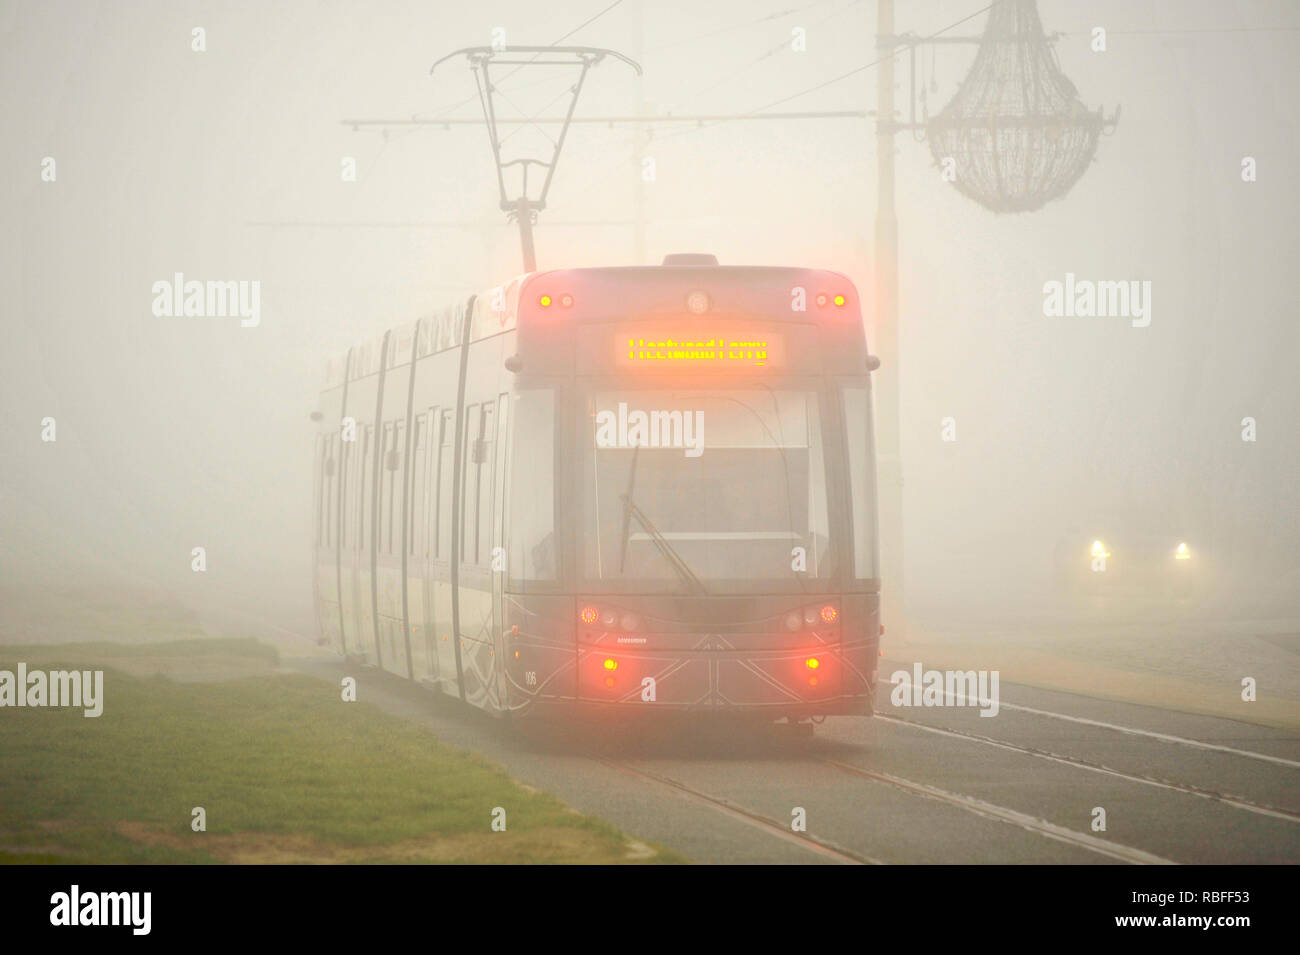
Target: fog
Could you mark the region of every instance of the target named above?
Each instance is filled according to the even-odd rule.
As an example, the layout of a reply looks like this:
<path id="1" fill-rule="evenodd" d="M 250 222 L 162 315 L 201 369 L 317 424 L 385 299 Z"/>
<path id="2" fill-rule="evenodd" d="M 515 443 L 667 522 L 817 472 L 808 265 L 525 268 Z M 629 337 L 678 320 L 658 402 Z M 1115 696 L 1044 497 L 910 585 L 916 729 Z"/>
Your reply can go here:
<path id="1" fill-rule="evenodd" d="M 82 584 L 144 590 L 182 605 L 239 607 L 289 627 L 311 628 L 311 420 L 326 358 L 380 331 L 521 272 L 517 233 L 500 212 L 488 139 L 481 125 L 349 127 L 342 120 L 481 116 L 464 60 L 428 67 L 456 48 L 488 44 L 499 26 L 510 44 L 552 44 L 608 3 L 292 2 L 11 3 L 0 6 L 4 314 L 0 562 L 9 619 L 33 614 Z M 1203 607 L 1227 618 L 1300 618 L 1298 333 L 1292 276 L 1300 235 L 1296 96 L 1300 62 L 1300 8 L 1290 2 L 1040 0 L 1039 12 L 1084 103 L 1123 113 L 1070 193 L 1034 213 L 994 215 L 944 183 L 926 144 L 905 130 L 896 140 L 907 603 L 920 620 L 1068 618 L 1090 605 L 1060 595 L 1054 560 L 1074 539 L 1132 532 L 1188 541 L 1211 561 Z M 680 251 L 713 252 L 723 264 L 805 265 L 845 271 L 870 300 L 877 169 L 872 118 L 658 124 L 646 142 L 633 124 L 572 127 L 536 234 L 540 268 L 635 264 Z M 611 59 L 589 73 L 576 115 L 747 114 L 874 60 L 875 3 L 846 0 L 688 3 L 627 0 L 565 41 L 619 50 L 643 64 L 643 77 Z M 260 281 L 260 322 L 155 316 L 153 284 L 177 273 L 199 280 Z M 1078 279 L 1151 282 L 1150 322 L 1044 315 L 1044 283 Z M 917 61 L 932 113 L 953 96 L 975 54 L 973 44 L 926 49 Z M 788 102 L 781 110 L 874 109 L 874 67 Z M 522 110 L 551 117 L 564 108 L 564 81 L 519 73 L 502 86 Z M 979 2 L 899 3 L 898 29 L 926 36 L 976 11 Z M 1189 613 L 1154 594 L 1102 609 L 1120 618 Z M 527 128 L 509 142 L 545 159 L 547 143 Z M 895 92 L 906 120 L 909 72 L 901 55 Z M 807 53 L 790 50 L 792 27 L 807 29 Z M 1089 48 L 1093 27 L 1108 28 L 1107 51 Z M 193 547 L 206 548 L 207 573 L 190 570 Z M 1257 181 L 1242 181 L 1242 158 L 1256 159 Z M 356 182 L 341 179 L 343 158 L 355 158 Z M 42 440 L 43 419 L 56 419 L 57 441 Z M 193 28 L 205 30 L 206 51 L 191 50 Z M 1256 441 L 1242 441 L 1245 417 L 1256 420 Z M 654 180 L 642 183 L 643 157 L 654 158 Z M 952 32 L 978 35 L 983 15 Z M 956 440 L 942 440 L 943 418 L 953 418 Z"/>

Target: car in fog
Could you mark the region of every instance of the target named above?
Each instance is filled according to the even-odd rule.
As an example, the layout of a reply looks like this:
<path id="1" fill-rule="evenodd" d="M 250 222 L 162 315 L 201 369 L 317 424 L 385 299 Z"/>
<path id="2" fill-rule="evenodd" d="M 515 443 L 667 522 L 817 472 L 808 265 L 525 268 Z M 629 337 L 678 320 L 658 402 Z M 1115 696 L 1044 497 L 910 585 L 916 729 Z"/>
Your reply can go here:
<path id="1" fill-rule="evenodd" d="M 1169 596 L 1183 598 L 1194 595 L 1205 584 L 1207 556 L 1194 537 L 1175 530 L 1151 530 L 1118 520 L 1099 520 L 1090 525 L 1074 525 L 1060 536 L 1054 557 L 1056 575 L 1066 593 L 1076 595 L 1107 594 L 1156 600 Z"/>

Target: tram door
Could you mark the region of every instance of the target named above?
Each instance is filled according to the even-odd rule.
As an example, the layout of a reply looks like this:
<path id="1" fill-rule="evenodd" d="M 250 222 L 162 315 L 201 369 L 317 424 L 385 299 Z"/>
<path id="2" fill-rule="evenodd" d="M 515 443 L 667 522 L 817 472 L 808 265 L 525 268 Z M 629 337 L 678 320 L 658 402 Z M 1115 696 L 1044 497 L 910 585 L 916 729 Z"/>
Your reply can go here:
<path id="1" fill-rule="evenodd" d="M 465 414 L 462 483 L 461 541 L 458 598 L 458 617 L 466 695 L 470 701 L 493 709 L 501 704 L 497 682 L 499 629 L 505 556 L 501 543 L 500 511 L 504 457 L 501 449 L 508 400 L 503 394 L 487 401 L 466 405 Z"/>
<path id="2" fill-rule="evenodd" d="M 435 662 L 435 675 L 445 693 L 458 696 L 457 675 L 452 607 L 451 570 L 451 551 L 454 516 L 452 512 L 456 424 L 453 409 L 436 408 L 431 411 L 430 464 L 429 485 L 430 505 L 428 510 L 429 569 L 427 574 L 431 628 L 432 657 Z"/>

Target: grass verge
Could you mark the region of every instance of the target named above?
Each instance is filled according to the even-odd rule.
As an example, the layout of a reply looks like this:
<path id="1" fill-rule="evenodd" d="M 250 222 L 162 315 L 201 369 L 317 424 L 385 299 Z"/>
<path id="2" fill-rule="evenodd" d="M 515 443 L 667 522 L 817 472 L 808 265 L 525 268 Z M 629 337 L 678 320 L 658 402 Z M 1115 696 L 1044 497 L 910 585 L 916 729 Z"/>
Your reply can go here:
<path id="1" fill-rule="evenodd" d="M 264 661 L 274 650 L 252 641 L 197 639 L 173 644 L 0 647 L 0 669 L 15 670 L 19 660 L 42 669 L 104 668 L 103 714 L 87 719 L 80 708 L 0 708 L 0 862 L 152 863 L 293 862 L 599 863 L 683 861 L 672 853 L 635 843 L 601 820 L 579 814 L 551 795 L 528 789 L 480 757 L 448 747 L 429 732 L 366 703 L 343 703 L 338 687 L 308 676 L 273 672 L 217 682 L 179 682 L 161 675 L 144 676 L 114 667 L 114 661 L 133 661 L 146 671 L 157 661 L 189 659 L 201 670 L 204 656 Z M 195 806 L 206 811 L 206 832 L 190 828 Z M 505 810 L 506 831 L 491 830 L 496 808 Z"/>

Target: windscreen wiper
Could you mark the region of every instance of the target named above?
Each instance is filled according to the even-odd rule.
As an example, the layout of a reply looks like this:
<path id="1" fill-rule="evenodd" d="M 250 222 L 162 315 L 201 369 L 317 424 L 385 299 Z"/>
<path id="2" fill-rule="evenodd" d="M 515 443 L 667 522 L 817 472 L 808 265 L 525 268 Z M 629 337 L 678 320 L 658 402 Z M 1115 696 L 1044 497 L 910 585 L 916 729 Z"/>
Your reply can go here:
<path id="1" fill-rule="evenodd" d="M 707 595 L 707 588 L 666 539 L 628 495 L 622 495 L 627 517 L 635 517 L 662 555 L 682 580 L 699 594 Z M 624 549 L 626 552 L 627 535 L 624 539 Z"/>
<path id="2" fill-rule="evenodd" d="M 627 492 L 619 496 L 623 503 L 623 517 L 621 537 L 619 573 L 624 574 L 628 546 L 630 541 L 631 519 L 634 515 L 638 522 L 650 537 L 655 546 L 682 580 L 699 593 L 707 595 L 707 589 L 676 551 L 633 501 L 633 493 L 639 456 L 640 444 L 634 450 L 632 462 L 630 468 Z"/>
<path id="3" fill-rule="evenodd" d="M 620 575 L 624 573 L 627 553 L 630 537 L 630 522 L 632 513 L 630 505 L 634 488 L 640 444 L 634 448 L 632 460 L 629 471 L 629 478 L 626 492 L 620 496 L 624 503 L 621 535 L 619 571 Z"/>

